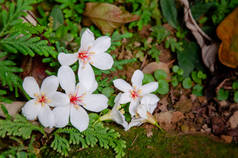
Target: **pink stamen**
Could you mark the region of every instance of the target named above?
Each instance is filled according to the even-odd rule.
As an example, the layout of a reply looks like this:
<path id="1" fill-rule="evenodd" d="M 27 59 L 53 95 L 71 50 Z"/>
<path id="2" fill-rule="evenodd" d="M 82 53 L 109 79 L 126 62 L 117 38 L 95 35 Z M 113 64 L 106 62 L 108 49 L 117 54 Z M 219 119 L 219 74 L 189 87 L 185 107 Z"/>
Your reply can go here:
<path id="1" fill-rule="evenodd" d="M 42 96 L 38 98 L 38 102 L 42 103 L 46 103 L 47 101 L 46 97 L 43 95 Z"/>
<path id="2" fill-rule="evenodd" d="M 80 103 L 78 102 L 82 102 L 81 101 L 80 97 L 72 95 L 70 98 L 70 103 L 75 105 Z"/>
<path id="3" fill-rule="evenodd" d="M 138 97 L 139 97 L 139 95 L 137 91 L 135 90 L 131 90 L 131 96 L 134 100 L 135 99 Z"/>
<path id="4" fill-rule="evenodd" d="M 84 61 L 88 60 L 89 56 L 89 55 L 88 51 L 82 51 L 78 53 L 78 58 L 82 60 L 83 61 Z"/>

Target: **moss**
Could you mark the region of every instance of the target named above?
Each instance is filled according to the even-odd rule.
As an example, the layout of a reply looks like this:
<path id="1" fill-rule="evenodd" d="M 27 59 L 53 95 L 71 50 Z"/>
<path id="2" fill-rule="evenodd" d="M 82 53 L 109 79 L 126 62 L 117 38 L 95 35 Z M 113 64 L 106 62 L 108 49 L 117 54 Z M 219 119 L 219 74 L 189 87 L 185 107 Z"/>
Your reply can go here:
<path id="1" fill-rule="evenodd" d="M 146 136 L 146 132 L 144 128 L 134 128 L 125 133 L 122 129 L 118 129 L 122 135 L 122 139 L 126 140 L 127 144 L 126 155 L 125 157 L 131 157 L 135 158 L 139 157 L 148 158 L 154 157 L 159 158 L 192 158 L 190 157 L 197 158 L 207 158 L 205 157 L 213 158 L 234 157 L 238 157 L 238 149 L 237 145 L 233 144 L 225 144 L 221 142 L 218 142 L 211 138 L 207 136 L 201 135 L 187 135 L 181 136 L 169 134 L 164 134 L 160 132 L 157 129 L 153 129 L 153 136 L 149 138 Z M 74 148 L 71 152 L 70 157 L 83 157 L 102 158 L 115 157 L 112 151 L 106 149 L 102 149 L 98 147 L 94 147 L 92 148 L 84 149 L 80 151 L 75 151 Z"/>

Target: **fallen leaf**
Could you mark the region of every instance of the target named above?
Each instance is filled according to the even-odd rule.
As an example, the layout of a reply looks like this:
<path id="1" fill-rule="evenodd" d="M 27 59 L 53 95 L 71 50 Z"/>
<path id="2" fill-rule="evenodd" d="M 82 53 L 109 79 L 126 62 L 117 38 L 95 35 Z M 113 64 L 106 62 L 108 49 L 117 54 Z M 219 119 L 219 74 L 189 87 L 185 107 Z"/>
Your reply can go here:
<path id="1" fill-rule="evenodd" d="M 155 71 L 161 69 L 159 70 L 164 70 L 167 74 L 167 80 L 170 80 L 171 76 L 170 75 L 170 71 L 169 67 L 170 63 L 168 64 L 169 63 L 158 62 L 160 63 L 155 62 L 151 62 L 153 63 L 150 63 L 143 68 L 145 69 L 141 70 L 145 73 L 147 73 L 151 74 L 155 72 Z"/>
<path id="2" fill-rule="evenodd" d="M 236 128 L 238 125 L 238 111 L 235 111 L 237 112 L 233 112 L 235 113 L 230 117 L 229 122 L 231 126 L 232 129 Z"/>
<path id="3" fill-rule="evenodd" d="M 103 33 L 104 34 L 113 32 L 113 30 L 117 28 L 123 24 L 138 20 L 140 18 L 136 15 L 133 15 L 128 12 L 125 10 L 123 10 L 116 6 L 112 4 L 106 3 L 88 2 L 90 3 L 86 3 L 86 6 L 85 11 L 83 15 L 89 18 Z"/>
<path id="4" fill-rule="evenodd" d="M 238 8 L 237 8 L 230 14 L 221 22 L 217 28 L 216 33 L 217 31 L 217 35 L 222 41 L 219 48 L 219 59 L 221 63 L 229 67 L 233 68 L 237 68 L 238 66 L 238 28 L 237 30 L 238 24 Z"/>
<path id="5" fill-rule="evenodd" d="M 0 106 L 2 103 L 6 108 L 8 112 L 9 115 L 14 117 L 20 110 L 25 103 L 25 102 L 20 101 L 16 101 L 14 102 L 13 102 L 9 104 L 4 103 L 0 102 Z M 1 108 L 0 110 L 0 116 L 2 117 L 6 117 L 3 112 Z"/>
<path id="6" fill-rule="evenodd" d="M 191 31 L 198 43 L 202 50 L 202 58 L 205 65 L 209 68 L 211 72 L 214 72 L 215 68 L 215 66 L 214 68 L 216 56 L 218 49 L 218 45 L 214 42 L 212 40 L 207 34 L 203 32 L 194 19 L 192 15 L 188 0 L 180 0 L 180 1 L 184 6 L 184 20 L 186 24 L 186 25 Z"/>
<path id="7" fill-rule="evenodd" d="M 179 100 L 174 106 L 175 109 L 183 113 L 189 112 L 192 108 L 193 106 L 192 100 L 187 98 L 186 96 L 182 95 Z"/>
<path id="8" fill-rule="evenodd" d="M 183 112 L 182 114 L 180 111 L 175 111 L 177 112 L 173 112 L 171 121 L 174 123 L 178 122 L 179 121 L 184 118 Z"/>
<path id="9" fill-rule="evenodd" d="M 232 136 L 222 135 L 221 134 L 221 138 L 227 143 L 231 143 L 232 141 Z"/>

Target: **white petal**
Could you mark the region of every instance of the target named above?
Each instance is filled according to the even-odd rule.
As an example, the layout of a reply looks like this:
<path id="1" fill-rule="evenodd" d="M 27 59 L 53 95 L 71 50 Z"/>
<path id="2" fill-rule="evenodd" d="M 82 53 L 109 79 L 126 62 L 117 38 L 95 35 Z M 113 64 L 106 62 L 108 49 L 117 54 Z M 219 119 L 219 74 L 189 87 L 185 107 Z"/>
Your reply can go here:
<path id="1" fill-rule="evenodd" d="M 128 126 L 128 129 L 127 130 L 131 128 L 132 127 L 137 126 L 141 126 L 139 125 L 143 124 L 144 120 L 143 118 L 138 118 L 136 119 L 132 119 Z"/>
<path id="2" fill-rule="evenodd" d="M 90 46 L 91 48 L 95 40 L 94 35 L 89 29 L 86 29 L 83 33 L 81 39 L 81 44 L 80 51 L 87 51 Z"/>
<path id="3" fill-rule="evenodd" d="M 143 96 L 141 100 L 141 104 L 147 104 L 145 105 L 152 104 L 156 104 L 159 100 L 159 99 L 156 95 L 152 94 L 147 94 Z"/>
<path id="4" fill-rule="evenodd" d="M 152 94 L 148 94 L 144 96 L 143 97 L 141 100 L 141 104 L 147 105 L 147 111 L 151 113 L 152 114 L 157 106 L 157 104 L 159 100 L 159 99 L 156 95 Z"/>
<path id="5" fill-rule="evenodd" d="M 88 94 L 90 95 L 86 95 L 82 98 L 83 100 L 82 102 L 85 104 L 83 105 L 84 107 L 85 108 L 90 111 L 97 112 L 99 112 L 107 108 L 108 104 L 107 105 L 108 100 L 109 99 L 105 96 L 101 94 Z"/>
<path id="6" fill-rule="evenodd" d="M 90 52 L 101 53 L 107 51 L 111 45 L 111 38 L 107 36 L 103 36 L 98 38 L 94 41 L 92 48 L 89 50 Z"/>
<path id="7" fill-rule="evenodd" d="M 96 81 L 96 79 L 94 83 L 93 81 L 93 85 L 89 86 L 91 85 L 86 85 L 81 82 L 78 83 L 76 87 L 77 95 L 78 96 L 80 96 L 85 93 L 90 94 L 92 93 L 97 89 L 98 85 Z"/>
<path id="8" fill-rule="evenodd" d="M 41 108 L 41 104 L 38 104 L 35 99 L 33 99 L 27 102 L 26 103 L 22 109 L 22 113 L 27 119 L 28 120 L 35 120 L 37 116 L 40 112 Z"/>
<path id="9" fill-rule="evenodd" d="M 94 72 L 90 64 L 88 63 L 86 64 L 80 63 L 78 71 L 78 75 L 79 81 L 82 85 L 83 84 L 86 89 L 89 89 L 94 86 L 95 82 L 95 77 Z"/>
<path id="10" fill-rule="evenodd" d="M 121 98 L 122 93 L 120 93 L 115 97 L 114 102 L 116 104 L 121 104 L 119 103 Z"/>
<path id="11" fill-rule="evenodd" d="M 60 128 L 64 127 L 68 124 L 69 120 L 70 109 L 70 105 L 68 104 L 69 105 L 54 108 L 53 111 L 53 112 L 55 119 L 55 127 Z"/>
<path id="12" fill-rule="evenodd" d="M 147 111 L 152 114 L 156 108 L 157 107 L 157 103 L 153 104 L 151 104 L 147 105 L 147 109 L 149 109 Z"/>
<path id="13" fill-rule="evenodd" d="M 126 81 L 121 79 L 117 79 L 113 81 L 114 86 L 121 91 L 126 92 L 130 91 L 132 89 L 131 85 L 126 82 Z"/>
<path id="14" fill-rule="evenodd" d="M 70 116 L 70 120 L 71 124 L 81 132 L 87 129 L 88 127 L 89 121 L 89 117 L 86 111 L 81 107 L 80 106 L 76 108 L 73 105 L 71 108 Z"/>
<path id="15" fill-rule="evenodd" d="M 58 60 L 61 65 L 65 65 L 68 66 L 73 64 L 78 60 L 77 55 L 79 54 L 75 53 L 71 54 L 59 53 L 58 58 Z"/>
<path id="16" fill-rule="evenodd" d="M 97 68 L 102 70 L 106 70 L 111 69 L 114 61 L 113 60 L 112 56 L 110 54 L 106 53 L 97 53 L 93 55 L 92 56 L 92 57 L 90 61 L 91 64 Z"/>
<path id="17" fill-rule="evenodd" d="M 69 104 L 70 101 L 68 95 L 65 94 L 60 92 L 55 92 L 54 94 L 49 97 L 50 101 L 49 105 L 53 107 L 60 106 L 64 106 L 68 104 Z"/>
<path id="18" fill-rule="evenodd" d="M 129 106 L 129 113 L 132 115 L 130 116 L 134 116 L 136 113 L 136 109 L 139 103 L 139 101 L 137 98 L 136 100 L 132 100 Z"/>
<path id="19" fill-rule="evenodd" d="M 55 124 L 55 118 L 53 112 L 49 107 L 48 105 L 44 105 L 41 109 L 40 114 L 39 112 L 38 118 L 40 122 L 44 127 L 48 127 L 52 128 Z"/>
<path id="20" fill-rule="evenodd" d="M 112 111 L 117 111 L 120 105 L 120 101 L 122 93 L 120 93 L 115 97 L 114 102 L 115 103 L 112 109 Z"/>
<path id="21" fill-rule="evenodd" d="M 142 81 L 144 77 L 144 75 L 142 71 L 138 70 L 136 70 L 133 74 L 132 79 L 131 77 L 131 81 L 133 86 L 134 88 L 134 86 L 138 88 L 142 86 Z"/>
<path id="22" fill-rule="evenodd" d="M 122 94 L 120 100 L 120 104 L 125 104 L 131 101 L 130 93 L 128 92 L 126 92 Z"/>
<path id="23" fill-rule="evenodd" d="M 111 112 L 112 120 L 116 122 L 116 123 L 122 125 L 126 130 L 128 128 L 128 124 L 125 120 L 125 117 L 120 111 L 116 110 Z"/>
<path id="24" fill-rule="evenodd" d="M 156 82 L 151 82 L 147 84 L 146 84 L 141 87 L 142 93 L 141 95 L 149 94 L 150 93 L 155 91 L 155 89 L 156 91 L 158 87 L 158 83 Z"/>
<path id="25" fill-rule="evenodd" d="M 76 85 L 75 77 L 74 73 L 70 67 L 66 66 L 61 66 L 58 71 L 58 79 L 62 88 L 64 89 L 67 94 L 72 93 L 75 91 L 75 83 Z"/>
<path id="26" fill-rule="evenodd" d="M 26 77 L 23 82 L 23 87 L 26 92 L 31 98 L 35 98 L 34 94 L 39 94 L 40 92 L 39 86 L 38 85 L 36 81 L 33 77 Z"/>
<path id="27" fill-rule="evenodd" d="M 58 78 L 55 76 L 50 76 L 46 78 L 45 78 L 42 83 L 41 88 L 41 92 L 45 93 L 47 97 L 48 96 L 51 95 L 56 92 L 57 88 L 58 90 L 59 83 Z"/>
<path id="28" fill-rule="evenodd" d="M 136 111 L 139 115 L 141 118 L 147 119 L 147 105 L 141 104 L 137 106 Z"/>

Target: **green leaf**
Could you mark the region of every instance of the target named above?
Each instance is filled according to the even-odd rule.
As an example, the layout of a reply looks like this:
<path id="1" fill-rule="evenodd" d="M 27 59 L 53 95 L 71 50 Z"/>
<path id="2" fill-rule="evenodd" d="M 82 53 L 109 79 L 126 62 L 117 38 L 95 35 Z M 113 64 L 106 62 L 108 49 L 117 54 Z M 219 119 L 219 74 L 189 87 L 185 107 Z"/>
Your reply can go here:
<path id="1" fill-rule="evenodd" d="M 144 74 L 144 77 L 142 83 L 143 81 L 143 84 L 149 83 L 155 81 L 153 75 L 151 74 Z"/>
<path id="2" fill-rule="evenodd" d="M 237 104 L 238 102 L 238 91 L 235 91 L 234 96 L 234 100 Z"/>
<path id="3" fill-rule="evenodd" d="M 175 73 L 177 73 L 179 69 L 178 65 L 174 65 L 172 68 L 172 71 Z"/>
<path id="4" fill-rule="evenodd" d="M 193 94 L 197 96 L 202 96 L 203 94 L 203 86 L 202 86 L 198 84 L 194 86 L 192 91 L 192 95 Z"/>
<path id="5" fill-rule="evenodd" d="M 23 138 L 24 139 L 28 139 L 30 138 L 33 131 L 37 131 L 45 135 L 45 133 L 43 127 L 40 127 L 36 125 L 34 125 L 23 117 L 24 116 L 18 115 L 17 114 L 15 118 L 12 122 L 12 120 L 5 119 L 7 120 L 0 120 L 0 135 L 1 137 L 5 137 L 6 135 L 13 136 L 18 136 Z"/>
<path id="6" fill-rule="evenodd" d="M 236 81 L 232 83 L 232 89 L 236 90 L 237 88 L 238 90 L 238 81 Z"/>
<path id="7" fill-rule="evenodd" d="M 60 27 L 60 26 L 64 24 L 64 19 L 63 14 L 61 10 L 58 6 L 54 6 L 54 8 L 52 10 L 50 15 L 53 19 L 53 29 L 55 30 Z"/>
<path id="8" fill-rule="evenodd" d="M 191 11 L 194 19 L 197 20 L 202 16 L 213 6 L 214 6 L 214 3 L 210 3 L 198 2 L 191 6 Z"/>
<path id="9" fill-rule="evenodd" d="M 222 87 L 221 90 L 220 88 L 217 95 L 217 99 L 221 101 L 223 100 L 227 100 L 229 96 L 229 92 L 228 91 L 223 89 Z"/>
<path id="10" fill-rule="evenodd" d="M 179 51 L 177 54 L 178 63 L 180 68 L 184 70 L 184 77 L 188 77 L 190 73 L 194 70 L 195 67 L 199 69 L 202 69 L 202 63 L 200 55 L 200 50 L 197 44 L 193 42 L 188 42 L 184 41 L 183 43 L 184 49 L 183 51 Z"/>
<path id="11" fill-rule="evenodd" d="M 163 15 L 171 26 L 175 28 L 179 27 L 178 26 L 177 15 L 177 10 L 175 2 L 175 0 L 160 0 L 160 3 Z"/>
<path id="12" fill-rule="evenodd" d="M 175 87 L 177 86 L 179 82 L 178 81 L 177 76 L 172 76 L 171 81 L 172 86 Z"/>
<path id="13" fill-rule="evenodd" d="M 114 93 L 114 89 L 110 87 L 105 87 L 107 88 L 103 88 L 102 93 L 103 94 L 108 97 L 109 97 Z"/>
<path id="14" fill-rule="evenodd" d="M 160 94 L 167 94 L 169 91 L 169 85 L 167 81 L 165 80 L 158 80 L 158 87 L 157 92 Z"/>
<path id="15" fill-rule="evenodd" d="M 202 84 L 202 82 L 201 78 L 198 77 L 198 73 L 195 71 L 193 71 L 191 77 L 192 75 L 192 78 L 195 83 Z"/>
<path id="16" fill-rule="evenodd" d="M 166 79 L 167 77 L 167 73 L 163 70 L 156 70 L 154 73 L 155 78 L 157 81 Z"/>
<path id="17" fill-rule="evenodd" d="M 190 89 L 192 86 L 192 81 L 190 77 L 186 77 L 183 81 L 182 84 L 185 89 Z"/>

